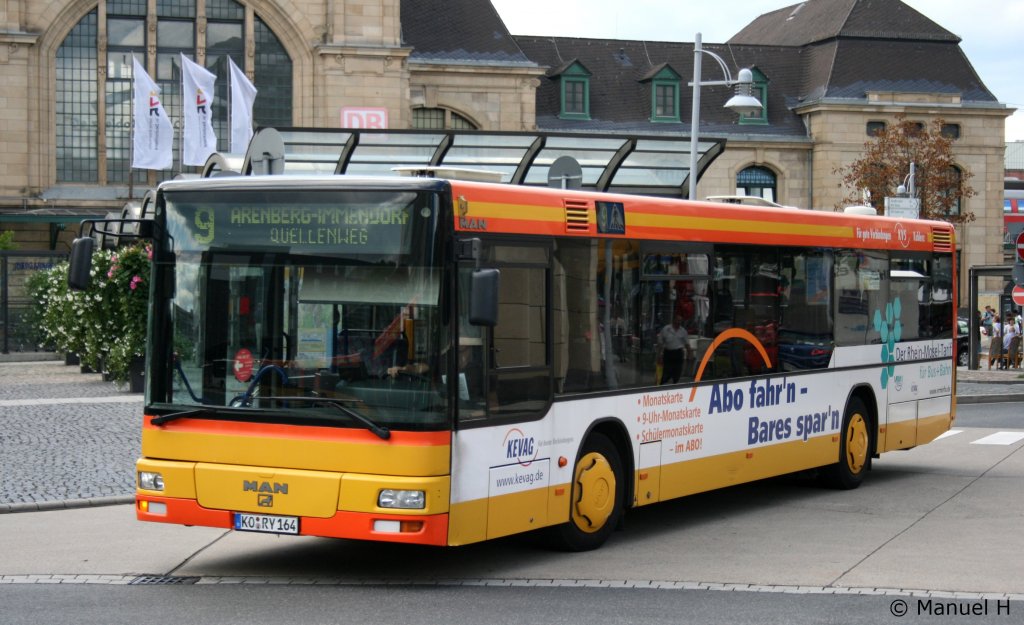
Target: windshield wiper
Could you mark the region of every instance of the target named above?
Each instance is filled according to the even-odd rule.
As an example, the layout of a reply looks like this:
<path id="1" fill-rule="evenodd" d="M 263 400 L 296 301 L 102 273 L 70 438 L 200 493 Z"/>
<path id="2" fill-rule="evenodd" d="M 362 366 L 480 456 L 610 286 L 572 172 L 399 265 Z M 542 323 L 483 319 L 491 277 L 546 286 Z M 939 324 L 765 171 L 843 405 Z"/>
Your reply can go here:
<path id="1" fill-rule="evenodd" d="M 386 427 L 380 425 L 356 411 L 344 405 L 342 400 L 320 397 L 284 396 L 267 396 L 258 398 L 261 400 L 272 400 L 305 402 L 317 404 L 326 404 L 334 407 L 345 415 L 350 417 L 361 423 L 370 431 L 383 440 L 388 440 L 391 435 L 390 430 Z"/>
<path id="2" fill-rule="evenodd" d="M 151 420 L 151 424 L 156 425 L 161 425 L 178 419 L 200 415 L 207 416 L 214 416 L 217 414 L 214 410 L 207 408 L 198 408 L 161 415 L 156 417 Z"/>

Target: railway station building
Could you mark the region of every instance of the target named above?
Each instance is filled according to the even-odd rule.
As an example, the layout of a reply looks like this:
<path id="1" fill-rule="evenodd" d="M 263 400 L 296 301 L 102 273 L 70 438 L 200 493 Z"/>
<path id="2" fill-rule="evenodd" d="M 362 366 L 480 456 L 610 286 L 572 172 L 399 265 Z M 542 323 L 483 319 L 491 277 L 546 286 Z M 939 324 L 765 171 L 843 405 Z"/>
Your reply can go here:
<path id="1" fill-rule="evenodd" d="M 181 166 L 176 140 L 174 168 L 164 171 L 130 169 L 132 57 L 138 58 L 162 89 L 162 102 L 173 120 L 181 115 L 180 54 L 184 53 L 218 76 L 214 114 L 220 151 L 228 151 L 227 57 L 244 70 L 259 91 L 254 110 L 255 125 L 345 131 L 347 127 L 401 134 L 379 146 L 380 165 L 403 162 L 402 152 L 415 153 L 419 136 L 486 137 L 499 143 L 465 153 L 461 166 L 486 165 L 486 157 L 501 153 L 501 140 L 518 145 L 546 137 L 551 159 L 561 150 L 587 165 L 587 145 L 602 144 L 613 156 L 624 141 L 640 152 L 645 138 L 679 146 L 637 163 L 656 184 L 641 185 L 646 192 L 686 197 L 694 43 L 534 36 L 510 33 L 489 0 L 10 0 L 0 5 L 0 78 L 5 86 L 0 111 L 0 230 L 13 230 L 20 249 L 65 249 L 82 216 L 117 211 L 162 180 L 199 169 Z M 700 107 L 702 159 L 696 196 L 754 194 L 787 206 L 835 211 L 847 193 L 835 171 L 858 158 L 872 133 L 902 116 L 925 123 L 940 117 L 953 141 L 958 166 L 969 173 L 976 195 L 962 199 L 961 208 L 977 218 L 958 229 L 961 268 L 1002 263 L 1002 205 L 1005 118 L 1013 112 L 983 85 L 954 33 L 898 0 L 809 0 L 757 17 L 727 41 L 703 43 L 732 69 L 751 68 L 762 111 L 740 118 L 722 106 L 732 93 L 728 87 L 703 87 Z M 720 79 L 720 69 L 709 56 L 702 64 L 704 79 Z M 599 189 L 599 171 L 583 185 Z M 527 176 L 521 183 L 545 183 Z"/>

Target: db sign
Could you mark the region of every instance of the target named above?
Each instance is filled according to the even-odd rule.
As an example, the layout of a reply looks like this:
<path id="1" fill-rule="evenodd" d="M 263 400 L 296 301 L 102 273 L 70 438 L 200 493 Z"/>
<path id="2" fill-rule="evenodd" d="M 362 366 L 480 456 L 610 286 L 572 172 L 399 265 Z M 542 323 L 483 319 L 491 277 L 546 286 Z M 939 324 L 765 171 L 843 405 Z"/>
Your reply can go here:
<path id="1" fill-rule="evenodd" d="M 386 108 L 378 107 L 345 107 L 341 109 L 341 127 L 355 129 L 388 129 L 388 112 Z"/>

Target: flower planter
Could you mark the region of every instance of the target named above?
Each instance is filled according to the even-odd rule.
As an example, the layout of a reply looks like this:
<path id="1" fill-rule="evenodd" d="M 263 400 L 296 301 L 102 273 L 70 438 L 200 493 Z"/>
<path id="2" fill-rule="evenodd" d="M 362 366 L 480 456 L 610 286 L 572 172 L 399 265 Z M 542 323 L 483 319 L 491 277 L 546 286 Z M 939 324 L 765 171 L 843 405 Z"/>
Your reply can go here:
<path id="1" fill-rule="evenodd" d="M 131 362 L 129 370 L 129 392 L 136 393 L 142 393 L 145 389 L 145 360 L 141 357 L 136 357 Z"/>
<path id="2" fill-rule="evenodd" d="M 77 353 L 65 353 L 65 365 L 80 365 L 80 359 Z"/>

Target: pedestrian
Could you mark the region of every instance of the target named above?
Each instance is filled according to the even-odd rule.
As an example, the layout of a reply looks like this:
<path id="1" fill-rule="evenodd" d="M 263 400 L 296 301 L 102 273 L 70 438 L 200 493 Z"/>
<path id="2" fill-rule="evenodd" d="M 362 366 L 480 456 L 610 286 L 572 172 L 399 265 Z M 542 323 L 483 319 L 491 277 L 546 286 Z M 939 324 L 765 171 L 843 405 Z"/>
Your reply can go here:
<path id="1" fill-rule="evenodd" d="M 994 315 L 994 312 L 991 306 L 985 306 L 985 310 L 982 316 L 981 323 L 986 335 L 991 336 L 992 334 L 992 327 Z"/>
<path id="2" fill-rule="evenodd" d="M 991 371 L 993 360 L 1001 360 L 1002 345 L 1000 333 L 1001 329 L 999 315 L 994 315 L 989 334 L 990 338 L 988 360 L 988 369 Z"/>
<path id="3" fill-rule="evenodd" d="M 1008 313 L 1005 317 L 1005 322 L 1002 328 L 1002 346 L 1005 357 L 1000 359 L 1000 369 L 1008 369 L 1011 364 L 1015 364 L 1015 358 L 1020 342 L 1018 327 L 1015 319 L 1013 313 Z"/>
<path id="4" fill-rule="evenodd" d="M 673 318 L 672 323 L 664 326 L 658 335 L 658 350 L 662 357 L 663 369 L 661 384 L 665 384 L 669 382 L 677 383 L 682 375 L 684 356 L 684 349 L 688 360 L 692 356 L 688 340 L 688 333 L 682 325 L 683 317 L 677 314 Z"/>

